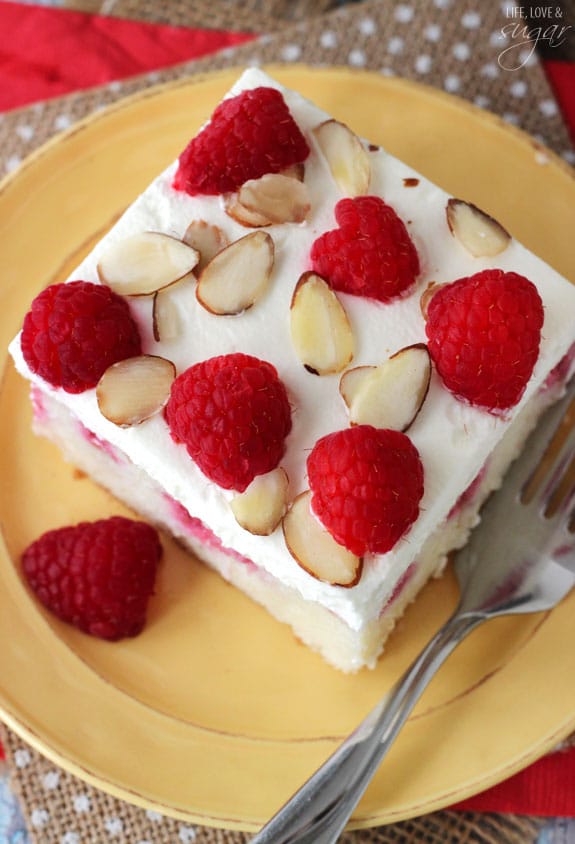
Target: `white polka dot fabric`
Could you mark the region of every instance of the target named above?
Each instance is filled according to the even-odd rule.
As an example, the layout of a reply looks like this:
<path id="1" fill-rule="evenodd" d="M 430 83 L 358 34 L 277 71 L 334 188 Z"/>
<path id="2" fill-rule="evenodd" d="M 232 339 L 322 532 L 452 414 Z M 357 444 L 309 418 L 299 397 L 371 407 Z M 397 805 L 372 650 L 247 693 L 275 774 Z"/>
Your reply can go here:
<path id="1" fill-rule="evenodd" d="M 0 728 L 0 737 L 7 751 L 10 767 L 18 771 L 14 784 L 27 818 L 28 838 L 8 838 L 9 844 L 248 844 L 252 836 L 248 834 L 200 826 L 167 817 L 159 812 L 135 807 L 116 799 L 85 784 L 26 746 L 15 734 Z M 536 844 L 540 821 L 511 815 L 501 817 L 459 812 L 446 811 L 383 827 L 342 834 L 339 844 L 414 844 L 418 842 L 437 844 L 452 841 L 480 844 L 498 841 L 507 844 Z M 0 825 L 0 844 L 5 843 Z"/>
<path id="2" fill-rule="evenodd" d="M 512 29 L 514 3 L 495 0 L 376 0 L 346 4 L 340 0 L 338 9 L 328 14 L 316 14 L 304 23 L 284 27 L 275 33 L 266 32 L 256 41 L 238 48 L 229 48 L 214 56 L 121 82 L 117 81 L 92 91 L 72 95 L 0 116 L 0 174 L 15 170 L 27 154 L 51 135 L 67 128 L 78 119 L 128 94 L 157 83 L 198 71 L 228 66 L 280 61 L 323 65 L 336 64 L 410 78 L 466 99 L 480 108 L 496 112 L 508 123 L 523 129 L 571 163 L 575 154 L 558 107 L 532 45 L 525 43 Z M 218 3 L 190 2 L 197 16 L 201 7 L 205 5 L 207 25 L 215 25 L 214 16 Z M 286 17 L 301 15 L 303 4 L 288 3 Z M 241 5 L 240 0 L 227 0 L 226 9 Z M 245 13 L 238 18 L 245 26 Z"/>

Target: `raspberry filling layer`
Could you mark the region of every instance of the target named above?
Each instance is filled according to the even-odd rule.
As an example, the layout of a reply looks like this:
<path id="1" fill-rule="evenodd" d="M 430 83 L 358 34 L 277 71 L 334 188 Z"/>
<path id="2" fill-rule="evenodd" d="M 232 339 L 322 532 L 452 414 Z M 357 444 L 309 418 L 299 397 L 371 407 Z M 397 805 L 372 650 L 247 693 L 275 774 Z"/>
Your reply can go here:
<path id="1" fill-rule="evenodd" d="M 543 385 L 543 390 L 548 390 L 567 381 L 568 378 L 573 369 L 575 361 L 575 342 L 567 353 L 551 371 L 547 377 Z"/>
<path id="2" fill-rule="evenodd" d="M 77 423 L 84 440 L 85 439 L 92 445 L 99 449 L 109 456 L 113 461 L 119 464 L 125 463 L 126 459 L 119 450 L 114 447 L 110 442 L 102 439 L 80 422 Z"/>
<path id="3" fill-rule="evenodd" d="M 450 511 L 447 518 L 450 519 L 460 513 L 466 506 L 472 502 L 481 485 L 486 474 L 489 461 L 487 461 L 466 489 L 461 494 Z"/>
<path id="4" fill-rule="evenodd" d="M 396 602 L 407 586 L 412 579 L 417 569 L 417 562 L 415 561 L 409 565 L 409 566 L 395 585 L 390 596 L 380 612 L 380 617 Z"/>
<path id="5" fill-rule="evenodd" d="M 235 559 L 253 571 L 258 571 L 259 567 L 250 559 L 242 555 L 235 550 L 224 546 L 218 536 L 199 519 L 191 515 L 187 509 L 179 502 L 164 492 L 163 497 L 167 503 L 169 508 L 171 518 L 184 530 L 186 534 L 192 537 L 208 547 L 221 552 Z"/>
<path id="6" fill-rule="evenodd" d="M 49 415 L 45 406 L 43 395 L 41 390 L 32 384 L 30 391 L 30 397 L 34 419 L 40 423 L 47 421 Z"/>

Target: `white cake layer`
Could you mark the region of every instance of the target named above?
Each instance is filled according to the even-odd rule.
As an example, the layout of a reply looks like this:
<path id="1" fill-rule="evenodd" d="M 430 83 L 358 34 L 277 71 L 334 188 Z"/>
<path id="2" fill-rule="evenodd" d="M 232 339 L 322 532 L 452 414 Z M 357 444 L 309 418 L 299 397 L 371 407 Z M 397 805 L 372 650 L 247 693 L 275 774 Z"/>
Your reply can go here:
<path id="1" fill-rule="evenodd" d="M 352 366 L 380 363 L 400 348 L 427 339 L 418 299 L 430 281 L 448 282 L 493 266 L 527 276 L 538 288 L 544 304 L 545 319 L 539 358 L 521 402 L 501 418 L 457 400 L 443 386 L 434 373 L 425 404 L 408 434 L 420 452 L 425 472 L 425 491 L 418 520 L 390 553 L 366 558 L 361 581 L 350 590 L 319 582 L 300 568 L 287 551 L 280 527 L 269 537 L 254 536 L 237 525 L 229 507 L 230 493 L 210 482 L 192 462 L 183 446 L 174 443 L 161 414 L 129 430 L 117 427 L 99 414 L 93 389 L 76 396 L 50 387 L 31 374 L 22 358 L 18 337 L 11 343 L 11 353 L 20 372 L 67 406 L 96 436 L 115 445 L 169 494 L 203 522 L 230 548 L 249 558 L 307 599 L 316 601 L 342 618 L 352 629 L 359 629 L 366 619 L 375 618 L 397 582 L 480 470 L 517 415 L 541 388 L 550 370 L 566 355 L 574 340 L 575 288 L 515 240 L 496 258 L 473 258 L 449 232 L 445 212 L 447 194 L 383 150 L 370 152 L 372 171 L 370 194 L 381 196 L 405 222 L 418 251 L 422 269 L 416 288 L 405 298 L 389 304 L 339 293 L 354 330 L 356 350 Z M 176 285 L 168 291 L 177 307 L 184 329 L 177 339 L 158 343 L 153 340 L 150 296 L 129 301 L 140 328 L 145 352 L 169 357 L 180 372 L 196 362 L 218 355 L 241 351 L 272 362 L 286 386 L 293 410 L 293 427 L 282 463 L 290 479 L 290 490 L 294 495 L 306 488 L 305 461 L 317 438 L 349 425 L 348 414 L 338 391 L 339 375 L 317 377 L 304 369 L 293 349 L 289 329 L 289 305 L 299 274 L 310 268 L 308 256 L 314 239 L 335 226 L 333 210 L 341 196 L 310 131 L 329 116 L 293 92 L 287 90 L 257 69 L 248 69 L 229 94 L 263 85 L 280 89 L 290 110 L 313 150 L 305 163 L 305 180 L 311 196 L 312 210 L 306 223 L 275 225 L 267 228 L 275 243 L 276 258 L 270 289 L 252 308 L 236 316 L 214 316 L 197 302 L 193 283 Z M 181 237 L 194 218 L 218 225 L 232 242 L 249 232 L 226 215 L 220 197 L 192 197 L 171 188 L 176 163 L 159 176 L 69 278 L 97 282 L 97 257 L 110 243 L 137 232 L 155 230 Z M 406 177 L 419 179 L 417 187 L 405 187 Z"/>
<path id="2" fill-rule="evenodd" d="M 373 668 L 385 647 L 386 640 L 407 608 L 430 578 L 442 575 L 448 552 L 465 544 L 472 528 L 477 524 L 479 508 L 489 493 L 498 487 L 508 465 L 520 452 L 525 438 L 543 409 L 561 395 L 561 383 L 557 382 L 551 387 L 540 392 L 506 433 L 473 484 L 443 523 L 426 540 L 417 558 L 395 584 L 376 617 L 366 618 L 358 629 L 352 629 L 340 618 L 315 601 L 309 601 L 248 559 L 221 545 L 217 537 L 192 515 L 187 514 L 139 467 L 135 466 L 118 450 L 99 440 L 66 408 L 52 397 L 38 390 L 33 391 L 34 431 L 54 442 L 68 460 L 150 522 L 167 531 L 185 547 L 236 587 L 262 606 L 278 620 L 289 624 L 296 636 L 333 666 L 346 672 L 356 671 L 363 667 Z"/>

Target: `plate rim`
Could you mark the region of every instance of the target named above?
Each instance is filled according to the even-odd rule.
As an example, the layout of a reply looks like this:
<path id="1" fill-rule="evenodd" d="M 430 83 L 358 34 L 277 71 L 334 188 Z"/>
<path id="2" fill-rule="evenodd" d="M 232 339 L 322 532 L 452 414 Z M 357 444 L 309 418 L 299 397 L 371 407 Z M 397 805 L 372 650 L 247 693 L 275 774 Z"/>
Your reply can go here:
<path id="1" fill-rule="evenodd" d="M 0 686 L 0 715 L 5 724 L 35 749 L 68 772 L 116 797 L 142 807 L 158 809 L 176 818 L 218 828 L 236 829 L 253 832 L 258 827 L 237 819 L 229 819 L 224 826 L 224 819 L 204 816 L 197 812 L 181 812 L 173 807 L 141 795 L 91 772 L 53 747 L 37 734 L 30 724 L 8 709 L 4 701 L 3 691 Z M 55 135 L 31 153 L 16 170 L 8 174 L 0 182 L 0 194 L 10 187 L 23 171 L 48 154 L 54 146 L 63 144 L 100 120 L 106 119 L 109 114 L 127 108 L 140 101 L 160 96 L 177 88 L 191 86 L 223 76 L 239 73 L 242 68 L 230 67 L 219 70 L 204 72 L 162 83 L 131 94 L 81 119 L 64 131 Z M 451 94 L 420 83 L 395 77 L 386 79 L 376 72 L 339 66 L 318 68 L 302 64 L 286 65 L 274 63 L 262 67 L 272 75 L 279 69 L 299 70 L 314 74 L 323 74 L 342 71 L 360 76 L 377 77 L 379 81 L 401 88 L 424 90 L 426 94 L 460 110 L 462 108 L 521 140 L 524 144 L 544 150 L 552 162 L 575 181 L 575 171 L 558 155 L 530 137 L 528 133 L 507 123 L 501 118 Z M 483 777 L 480 782 L 458 791 L 454 798 L 460 801 L 481 790 L 501 781 L 524 767 L 550 750 L 575 728 L 575 711 L 546 741 L 528 750 L 511 764 Z M 395 821 L 414 816 L 413 812 L 408 815 L 387 810 L 382 813 L 366 816 L 350 824 L 350 829 L 366 828 L 378 823 Z M 426 813 L 447 806 L 445 796 L 424 802 L 416 808 Z M 8 358 L 6 354 L 2 368 L 2 386 L 5 380 Z M 1 529 L 3 553 L 10 557 Z"/>
<path id="2" fill-rule="evenodd" d="M 425 91 L 427 95 L 459 109 L 464 109 L 529 145 L 544 151 L 561 170 L 575 181 L 575 169 L 551 148 L 532 137 L 527 131 L 506 121 L 496 113 L 482 108 L 459 96 L 427 84 L 398 76 L 386 76 L 375 71 L 336 64 L 325 67 L 296 62 L 288 64 L 276 62 L 262 64 L 261 69 L 273 77 L 275 71 L 290 70 L 316 74 L 344 72 L 362 77 L 374 77 L 386 84 Z M 155 84 L 124 96 L 81 118 L 68 127 L 56 133 L 29 153 L 14 170 L 4 175 L 0 180 L 0 194 L 26 169 L 51 150 L 53 146 L 63 143 L 110 114 L 130 106 L 138 101 L 156 97 L 177 88 L 197 84 L 233 73 L 238 75 L 252 65 L 242 64 L 206 71 L 202 71 Z"/>

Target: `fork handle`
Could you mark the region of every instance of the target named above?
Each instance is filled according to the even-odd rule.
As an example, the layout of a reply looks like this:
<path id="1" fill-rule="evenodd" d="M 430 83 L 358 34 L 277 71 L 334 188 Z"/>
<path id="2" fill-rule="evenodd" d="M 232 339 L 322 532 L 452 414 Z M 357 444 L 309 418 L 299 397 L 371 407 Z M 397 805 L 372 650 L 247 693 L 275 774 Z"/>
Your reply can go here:
<path id="1" fill-rule="evenodd" d="M 252 840 L 251 844 L 335 844 L 378 767 L 425 688 L 445 660 L 469 632 L 485 619 L 481 614 L 460 614 L 456 612 L 430 641 L 405 673 L 356 729 L 328 759 L 260 831 Z"/>

